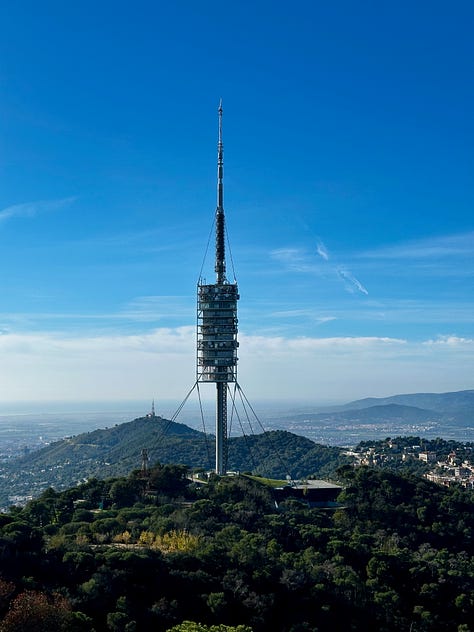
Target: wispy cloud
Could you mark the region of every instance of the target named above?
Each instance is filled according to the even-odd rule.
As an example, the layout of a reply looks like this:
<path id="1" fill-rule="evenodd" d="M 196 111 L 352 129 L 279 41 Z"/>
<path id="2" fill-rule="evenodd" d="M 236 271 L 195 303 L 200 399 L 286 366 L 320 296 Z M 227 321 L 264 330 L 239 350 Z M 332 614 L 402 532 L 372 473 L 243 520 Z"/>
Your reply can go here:
<path id="1" fill-rule="evenodd" d="M 271 251 L 271 257 L 280 261 L 285 262 L 294 263 L 295 261 L 299 261 L 303 259 L 302 251 L 298 249 L 294 248 L 282 248 L 280 249 L 276 249 Z"/>
<path id="2" fill-rule="evenodd" d="M 307 309 L 285 309 L 281 310 L 270 312 L 270 317 L 283 318 L 287 319 L 289 318 L 293 318 L 308 317 L 311 313 L 311 311 Z"/>
<path id="3" fill-rule="evenodd" d="M 19 331 L 27 329 L 43 329 L 47 321 L 56 329 L 61 326 L 71 327 L 71 323 L 75 321 L 82 332 L 106 328 L 111 329 L 125 325 L 135 324 L 158 323 L 162 326 L 172 323 L 190 321 L 195 307 L 195 299 L 191 296 L 143 296 L 136 298 L 116 311 L 102 312 L 55 311 L 51 312 L 0 312 L 0 336 L 2 332 Z"/>
<path id="4" fill-rule="evenodd" d="M 470 232 L 412 240 L 389 246 L 360 253 L 358 257 L 380 259 L 428 259 L 444 257 L 462 257 L 467 256 L 472 257 L 474 253 L 474 230 Z"/>
<path id="5" fill-rule="evenodd" d="M 365 295 L 369 294 L 367 290 L 363 285 L 345 265 L 332 264 L 332 268 L 343 281 L 346 289 L 348 292 L 353 293 L 357 291 Z M 316 251 L 325 261 L 329 262 L 330 257 L 329 252 L 322 240 L 318 239 L 317 244 Z"/>
<path id="6" fill-rule="evenodd" d="M 338 319 L 337 317 L 332 315 L 325 315 L 315 314 L 314 310 L 305 308 L 307 309 L 290 309 L 278 310 L 268 313 L 269 318 L 286 319 L 284 320 L 301 318 L 304 319 L 309 319 L 316 324 L 321 325 Z"/>
<path id="7" fill-rule="evenodd" d="M 321 271 L 321 268 L 310 261 L 307 253 L 303 250 L 295 248 L 285 248 L 271 251 L 270 256 L 274 259 L 284 264 L 286 268 L 292 272 L 307 273 L 316 273 Z"/>
<path id="8" fill-rule="evenodd" d="M 326 261 L 330 260 L 329 259 L 329 255 L 327 250 L 323 242 L 319 240 L 317 243 L 316 250 L 319 255 Z"/>
<path id="9" fill-rule="evenodd" d="M 15 218 L 30 218 L 42 213 L 47 212 L 54 211 L 70 205 L 75 201 L 76 197 L 70 197 L 57 200 L 51 200 L 31 202 L 14 205 L 7 207 L 0 211 L 0 224 Z"/>
<path id="10" fill-rule="evenodd" d="M 320 325 L 337 320 L 337 317 L 333 316 L 325 316 L 321 317 L 316 317 L 315 320 L 318 325 Z"/>
<path id="11" fill-rule="evenodd" d="M 164 318 L 178 318 L 182 320 L 188 319 L 194 306 L 194 301 L 191 297 L 181 296 L 143 296 L 135 299 L 117 315 L 120 317 L 125 317 L 130 320 L 148 322 L 155 322 Z"/>
<path id="12" fill-rule="evenodd" d="M 344 281 L 349 292 L 354 292 L 354 290 L 357 290 L 365 295 L 369 294 L 367 290 L 361 283 L 350 271 L 342 267 L 338 267 L 337 271 L 339 275 Z"/>
<path id="13" fill-rule="evenodd" d="M 437 346 L 450 347 L 454 349 L 459 349 L 463 348 L 465 349 L 470 348 L 474 350 L 474 339 L 470 338 L 459 337 L 454 335 L 447 335 L 441 336 L 440 334 L 436 339 L 430 340 L 425 341 L 424 345 L 431 346 Z"/>
<path id="14" fill-rule="evenodd" d="M 114 233 L 108 232 L 101 234 L 90 235 L 67 243 L 67 247 L 74 245 L 82 248 L 87 247 L 96 249 L 100 248 L 109 251 L 123 251 L 125 247 L 128 253 L 144 253 L 148 255 L 152 253 L 171 252 L 180 250 L 183 246 L 183 241 L 189 249 L 194 246 L 194 242 L 187 240 L 187 235 L 183 236 L 183 229 L 181 229 L 180 240 L 176 241 L 169 237 L 179 232 L 178 227 L 172 226 L 142 230 L 134 230 L 121 233 Z"/>
<path id="15" fill-rule="evenodd" d="M 382 347 L 405 345 L 409 342 L 405 339 L 387 337 L 367 336 L 350 337 L 350 336 L 317 338 L 308 336 L 291 338 L 283 336 L 272 337 L 270 336 L 247 336 L 241 335 L 241 341 L 242 349 L 251 350 L 255 349 L 278 350 L 280 354 L 286 355 L 290 353 L 309 353 L 323 349 L 327 350 L 332 349 L 334 352 L 344 350 L 358 351 L 362 349 L 374 349 Z"/>
<path id="16" fill-rule="evenodd" d="M 328 249 L 322 240 L 318 239 L 316 245 L 316 252 L 324 262 L 322 266 L 327 268 L 334 275 L 343 281 L 345 289 L 350 293 L 359 292 L 367 296 L 369 293 L 365 286 L 359 281 L 346 265 L 339 264 L 335 261 L 333 261 Z M 296 272 L 305 273 L 318 271 L 320 275 L 322 271 L 321 266 L 316 266 L 312 263 L 308 253 L 302 250 L 293 248 L 275 250 L 271 253 L 273 257 L 286 265 L 289 270 Z"/>

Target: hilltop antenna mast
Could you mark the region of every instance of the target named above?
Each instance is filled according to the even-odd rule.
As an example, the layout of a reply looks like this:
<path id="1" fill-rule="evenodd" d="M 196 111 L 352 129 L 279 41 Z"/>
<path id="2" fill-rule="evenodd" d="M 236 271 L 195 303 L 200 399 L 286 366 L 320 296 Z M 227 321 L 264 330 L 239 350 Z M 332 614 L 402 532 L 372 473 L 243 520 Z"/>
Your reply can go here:
<path id="1" fill-rule="evenodd" d="M 231 284 L 226 279 L 225 244 L 225 218 L 223 202 L 223 162 L 222 117 L 223 111 L 221 99 L 218 110 L 217 200 L 215 219 L 216 240 L 215 261 L 216 284 L 205 285 L 200 278 L 198 285 L 197 320 L 197 382 L 216 382 L 216 433 L 215 456 L 215 472 L 221 476 L 227 473 L 227 383 L 237 381 L 237 300 L 239 299 L 237 283 Z"/>

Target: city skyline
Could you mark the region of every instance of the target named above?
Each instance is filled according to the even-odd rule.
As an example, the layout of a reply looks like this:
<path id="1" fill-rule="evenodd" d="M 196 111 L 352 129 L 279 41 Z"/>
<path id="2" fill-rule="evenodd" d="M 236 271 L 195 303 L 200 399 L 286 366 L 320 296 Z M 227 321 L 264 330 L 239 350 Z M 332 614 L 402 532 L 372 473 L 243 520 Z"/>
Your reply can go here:
<path id="1" fill-rule="evenodd" d="M 0 8 L 0 286 L 0 404 L 12 401 L 182 399 L 195 380 L 196 286 L 204 262 L 203 277 L 214 278 L 212 248 L 204 260 L 215 212 L 217 127 L 216 112 L 221 97 L 224 109 L 225 205 L 229 242 L 227 274 L 239 283 L 239 381 L 250 398 L 326 402 L 421 391 L 440 392 L 473 388 L 474 346 L 473 83 L 473 6 L 466 2 L 454 2 L 447 13 L 444 3 L 401 3 L 393 7 L 342 1 L 326 7 L 305 1 L 296 6 L 260 0 L 235 6 L 214 2 L 178 2 L 166 7 L 149 2 L 70 6 L 58 2 L 5 4 Z"/>

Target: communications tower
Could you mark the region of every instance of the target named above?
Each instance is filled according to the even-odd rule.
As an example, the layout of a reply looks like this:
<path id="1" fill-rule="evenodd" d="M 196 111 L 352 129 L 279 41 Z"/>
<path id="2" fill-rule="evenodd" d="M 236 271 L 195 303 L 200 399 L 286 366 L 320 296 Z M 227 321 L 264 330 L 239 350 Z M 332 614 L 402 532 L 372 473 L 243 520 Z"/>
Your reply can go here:
<path id="1" fill-rule="evenodd" d="M 228 383 L 237 382 L 237 333 L 238 329 L 237 304 L 239 297 L 237 283 L 229 283 L 226 276 L 225 243 L 225 218 L 223 202 L 223 177 L 222 100 L 218 109 L 217 191 L 217 206 L 215 214 L 215 263 L 216 283 L 207 285 L 200 277 L 197 289 L 197 382 L 212 382 L 216 384 L 216 413 L 215 472 L 221 476 L 227 473 L 227 393 Z"/>

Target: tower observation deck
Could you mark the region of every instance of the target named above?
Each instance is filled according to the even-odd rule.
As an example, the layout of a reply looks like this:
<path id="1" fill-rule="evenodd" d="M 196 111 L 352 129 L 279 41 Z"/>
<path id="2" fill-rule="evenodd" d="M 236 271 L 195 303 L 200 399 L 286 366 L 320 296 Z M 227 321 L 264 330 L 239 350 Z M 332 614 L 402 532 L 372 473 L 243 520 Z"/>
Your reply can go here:
<path id="1" fill-rule="evenodd" d="M 215 263 L 216 283 L 206 284 L 199 280 L 197 291 L 197 382 L 216 383 L 216 417 L 215 472 L 221 476 L 227 472 L 227 383 L 237 382 L 237 350 L 238 346 L 237 335 L 238 330 L 237 303 L 239 297 L 237 284 L 228 282 L 226 275 L 225 246 L 225 218 L 223 202 L 223 161 L 222 118 L 223 110 L 221 101 L 218 111 L 217 197 L 217 206 L 215 214 Z"/>

